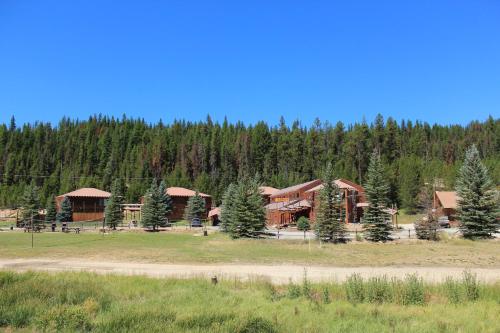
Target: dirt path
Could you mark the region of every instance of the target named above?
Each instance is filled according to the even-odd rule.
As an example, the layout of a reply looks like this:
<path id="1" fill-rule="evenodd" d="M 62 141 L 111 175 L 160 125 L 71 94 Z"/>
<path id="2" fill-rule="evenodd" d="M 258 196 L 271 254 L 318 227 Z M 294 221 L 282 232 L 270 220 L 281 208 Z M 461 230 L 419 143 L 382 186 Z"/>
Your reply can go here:
<path id="1" fill-rule="evenodd" d="M 287 283 L 290 279 L 296 282 L 301 281 L 304 275 L 304 270 L 307 270 L 307 276 L 312 281 L 343 281 L 351 274 L 358 273 L 365 277 L 386 275 L 390 277 L 402 278 L 407 274 L 416 273 L 425 280 L 431 282 L 438 282 L 443 281 L 449 276 L 459 279 L 465 269 L 460 267 L 337 267 L 288 265 L 238 265 L 230 264 L 204 265 L 182 264 L 150 264 L 119 262 L 88 261 L 76 259 L 55 260 L 51 259 L 0 259 L 0 269 L 4 270 L 25 271 L 46 271 L 50 272 L 71 271 L 85 271 L 103 274 L 142 275 L 154 277 L 169 277 L 186 278 L 196 276 L 208 277 L 216 275 L 221 278 L 237 278 L 245 280 L 257 277 L 265 277 L 276 283 Z M 500 281 L 500 268 L 471 268 L 470 271 L 476 273 L 478 278 L 482 281 L 489 283 Z"/>

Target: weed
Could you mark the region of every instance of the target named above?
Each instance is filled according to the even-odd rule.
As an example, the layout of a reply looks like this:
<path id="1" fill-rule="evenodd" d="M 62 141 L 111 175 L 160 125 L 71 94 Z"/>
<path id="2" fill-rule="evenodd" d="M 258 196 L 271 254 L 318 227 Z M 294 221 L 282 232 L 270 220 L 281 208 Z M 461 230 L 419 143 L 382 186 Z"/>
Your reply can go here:
<path id="1" fill-rule="evenodd" d="M 363 302 L 365 298 L 365 291 L 364 284 L 363 280 L 359 274 L 353 274 L 348 277 L 345 284 L 346 295 L 348 301 L 354 304 Z"/>

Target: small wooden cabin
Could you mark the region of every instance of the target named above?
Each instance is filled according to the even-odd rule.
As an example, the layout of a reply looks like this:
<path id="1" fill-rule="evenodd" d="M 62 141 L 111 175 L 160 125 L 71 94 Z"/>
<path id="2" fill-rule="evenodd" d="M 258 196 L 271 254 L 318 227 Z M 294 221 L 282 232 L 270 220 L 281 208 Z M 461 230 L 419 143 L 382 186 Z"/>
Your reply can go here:
<path id="1" fill-rule="evenodd" d="M 434 195 L 433 206 L 434 210 L 435 208 L 437 216 L 448 216 L 451 221 L 455 218 L 457 207 L 457 195 L 455 191 L 435 191 Z"/>
<path id="2" fill-rule="evenodd" d="M 181 187 L 170 187 L 166 190 L 168 195 L 172 198 L 173 208 L 171 213 L 168 218 L 173 221 L 178 220 L 182 220 L 184 217 L 184 212 L 188 201 L 190 197 L 195 196 L 196 192 L 192 190 Z M 210 195 L 206 194 L 200 192 L 199 194 L 205 201 L 205 205 L 206 209 L 204 214 L 200 217 L 203 219 L 207 219 L 210 210 L 212 206 L 212 200 Z"/>
<path id="3" fill-rule="evenodd" d="M 68 197 L 71 203 L 73 214 L 73 221 L 101 221 L 104 217 L 104 213 L 106 200 L 110 198 L 111 193 L 94 188 L 81 188 L 76 190 L 56 197 L 56 205 L 57 211 L 60 211 L 61 204 L 65 197 Z"/>

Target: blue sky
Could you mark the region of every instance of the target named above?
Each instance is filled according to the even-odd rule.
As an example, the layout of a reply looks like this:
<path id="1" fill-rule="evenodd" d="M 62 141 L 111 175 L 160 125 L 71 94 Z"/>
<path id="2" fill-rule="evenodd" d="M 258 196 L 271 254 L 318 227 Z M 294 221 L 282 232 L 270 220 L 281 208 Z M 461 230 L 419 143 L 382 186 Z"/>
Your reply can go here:
<path id="1" fill-rule="evenodd" d="M 8 122 L 12 114 L 19 122 L 49 121 L 56 123 L 63 115 L 85 120 L 91 114 L 139 117 L 154 122 L 161 118 L 166 123 L 174 119 L 203 120 L 208 113 L 216 120 L 244 121 L 249 124 L 263 119 L 274 125 L 282 114 L 289 123 L 296 119 L 309 126 L 316 117 L 333 122 L 340 120 L 349 123 L 366 118 L 369 122 L 379 113 L 399 119 L 421 120 L 443 124 L 460 123 L 500 116 L 500 2 L 496 0 L 342 1 L 101 1 L 84 0 L 60 1 L 0 0 L 0 122 Z"/>

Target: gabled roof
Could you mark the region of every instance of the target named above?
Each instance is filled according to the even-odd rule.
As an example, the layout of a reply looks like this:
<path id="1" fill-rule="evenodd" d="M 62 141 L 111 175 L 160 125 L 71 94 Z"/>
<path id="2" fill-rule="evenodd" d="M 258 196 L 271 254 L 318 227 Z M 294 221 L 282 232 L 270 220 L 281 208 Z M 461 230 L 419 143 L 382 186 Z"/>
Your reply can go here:
<path id="1" fill-rule="evenodd" d="M 344 179 L 337 179 L 336 181 L 335 179 L 335 184 L 341 189 L 355 190 L 360 191 L 364 191 L 362 187 L 361 186 L 351 182 Z M 323 184 L 321 184 L 317 186 L 305 192 L 316 192 L 322 189 L 323 188 Z"/>
<path id="2" fill-rule="evenodd" d="M 84 197 L 103 198 L 109 198 L 111 195 L 111 193 L 99 189 L 93 188 L 81 188 L 74 191 L 64 194 L 57 196 L 60 197 Z"/>
<path id="3" fill-rule="evenodd" d="M 262 195 L 269 196 L 273 195 L 274 194 L 279 191 L 279 189 L 267 186 L 260 186 L 259 189 L 260 190 Z"/>
<path id="4" fill-rule="evenodd" d="M 457 196 L 455 191 L 436 191 L 435 193 L 442 207 L 448 209 L 457 209 Z"/>
<path id="5" fill-rule="evenodd" d="M 293 192 L 299 191 L 305 188 L 305 189 L 309 189 L 309 187 L 313 187 L 320 184 L 322 180 L 317 179 L 311 181 L 299 184 L 282 189 L 274 193 L 271 197 L 275 197 L 280 196 Z"/>
<path id="6" fill-rule="evenodd" d="M 196 195 L 196 191 L 195 191 L 181 187 L 168 187 L 166 191 L 169 196 L 187 197 L 191 197 Z M 212 196 L 199 192 L 200 197 L 210 197 Z"/>
<path id="7" fill-rule="evenodd" d="M 216 216 L 220 216 L 221 214 L 221 208 L 219 207 L 217 207 L 209 211 L 208 216 L 209 217 Z"/>

